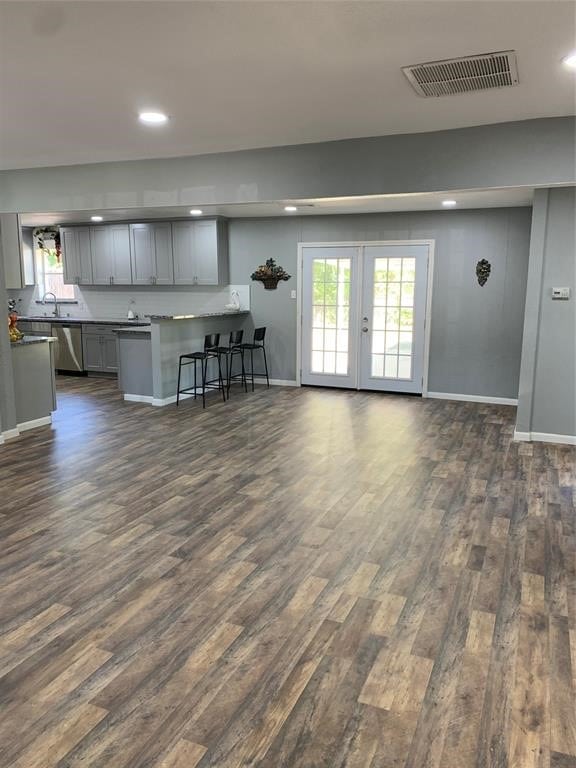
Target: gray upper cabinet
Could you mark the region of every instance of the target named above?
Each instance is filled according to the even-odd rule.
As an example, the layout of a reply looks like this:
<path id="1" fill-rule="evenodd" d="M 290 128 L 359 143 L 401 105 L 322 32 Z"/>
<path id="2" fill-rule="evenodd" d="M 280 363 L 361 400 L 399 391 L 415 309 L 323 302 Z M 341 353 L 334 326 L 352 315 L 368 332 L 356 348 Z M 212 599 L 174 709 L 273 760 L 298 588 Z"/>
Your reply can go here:
<path id="1" fill-rule="evenodd" d="M 128 225 L 122 224 L 118 225 L 107 225 L 99 227 L 90 227 L 90 235 L 92 254 L 92 264 L 93 284 L 117 285 L 132 284 L 131 258 L 130 247 L 130 233 Z"/>
<path id="2" fill-rule="evenodd" d="M 73 226 L 60 228 L 64 259 L 64 282 L 69 284 L 104 285 L 189 285 L 208 286 L 225 285 L 229 283 L 227 221 L 210 219 L 197 221 L 157 222 L 125 224 L 105 224 L 98 226 Z"/>
<path id="3" fill-rule="evenodd" d="M 89 229 L 85 227 L 65 227 L 60 229 L 63 258 L 64 284 L 92 284 L 93 280 L 92 273 L 92 261 L 90 235 Z"/>
<path id="4" fill-rule="evenodd" d="M 149 224 L 130 224 L 132 263 L 132 279 L 134 284 L 147 285 L 172 285 L 174 281 L 174 274 L 172 248 L 172 227 L 170 223 L 153 223 Z"/>
<path id="5" fill-rule="evenodd" d="M 0 214 L 0 236 L 1 246 L 0 251 L 3 257 L 6 288 L 13 289 L 20 289 L 30 285 L 34 285 L 35 280 L 34 259 L 32 236 L 32 230 L 21 230 L 19 216 L 15 214 Z"/>
<path id="6" fill-rule="evenodd" d="M 228 255 L 226 222 L 219 220 L 204 220 L 191 222 L 176 222 L 172 224 L 174 264 L 174 283 L 178 285 L 213 285 L 226 284 L 228 280 Z"/>

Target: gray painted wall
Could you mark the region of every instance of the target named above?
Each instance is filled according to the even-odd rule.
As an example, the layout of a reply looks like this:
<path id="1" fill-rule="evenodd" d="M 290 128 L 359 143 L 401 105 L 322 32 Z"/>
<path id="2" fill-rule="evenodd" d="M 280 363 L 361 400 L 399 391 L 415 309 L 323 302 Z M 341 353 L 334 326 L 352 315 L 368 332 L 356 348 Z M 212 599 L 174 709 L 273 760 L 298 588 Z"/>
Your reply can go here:
<path id="1" fill-rule="evenodd" d="M 266 291 L 261 284 L 253 284 L 251 296 L 252 317 L 255 324 L 268 326 L 272 378 L 294 380 L 296 375 L 296 302 L 290 298 L 290 291 L 296 288 L 297 242 L 426 239 L 436 240 L 429 381 L 429 391 L 511 398 L 517 398 L 529 246 L 531 208 L 507 208 L 475 210 L 247 220 L 238 219 L 230 222 L 231 281 L 238 283 L 245 281 L 254 268 L 272 256 L 294 277 L 275 291 Z M 492 263 L 492 274 L 484 289 L 477 285 L 474 266 L 480 258 L 486 258 Z"/>
<path id="2" fill-rule="evenodd" d="M 576 160 L 574 150 L 575 119 L 570 116 L 514 122 L 437 132 L 399 135 L 179 158 L 108 163 L 0 172 L 0 211 L 13 212 L 75 210 L 281 200 L 295 198 L 434 191 L 525 185 L 540 186 L 576 182 Z"/>
<path id="3" fill-rule="evenodd" d="M 530 258 L 530 276 L 526 300 L 526 314 L 523 345 L 523 359 L 517 425 L 518 432 L 527 432 L 576 436 L 576 189 L 561 189 L 538 190 L 534 202 L 534 214 Z M 556 286 L 569 286 L 573 297 L 568 301 L 551 300 L 551 289 Z"/>

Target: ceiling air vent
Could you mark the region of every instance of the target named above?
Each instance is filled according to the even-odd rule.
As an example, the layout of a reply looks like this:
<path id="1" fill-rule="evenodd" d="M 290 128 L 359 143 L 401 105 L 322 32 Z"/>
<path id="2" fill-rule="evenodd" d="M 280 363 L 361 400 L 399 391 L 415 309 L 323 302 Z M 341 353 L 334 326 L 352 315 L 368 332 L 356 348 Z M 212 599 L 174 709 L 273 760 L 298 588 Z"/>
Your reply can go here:
<path id="1" fill-rule="evenodd" d="M 502 51 L 459 58 L 424 63 L 402 68 L 402 70 L 418 94 L 425 97 L 435 97 L 517 85 L 519 83 L 515 51 Z"/>

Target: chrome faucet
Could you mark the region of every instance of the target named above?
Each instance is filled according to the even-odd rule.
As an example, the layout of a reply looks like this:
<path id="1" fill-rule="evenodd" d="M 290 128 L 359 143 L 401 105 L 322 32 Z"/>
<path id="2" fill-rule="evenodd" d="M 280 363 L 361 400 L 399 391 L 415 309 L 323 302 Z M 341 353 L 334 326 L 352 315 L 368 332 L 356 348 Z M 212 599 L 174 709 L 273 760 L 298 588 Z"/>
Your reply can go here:
<path id="1" fill-rule="evenodd" d="M 42 298 L 42 302 L 45 306 L 47 296 L 52 296 L 54 301 L 54 307 L 53 316 L 58 318 L 60 317 L 58 301 L 56 295 L 52 292 L 46 292 Z"/>

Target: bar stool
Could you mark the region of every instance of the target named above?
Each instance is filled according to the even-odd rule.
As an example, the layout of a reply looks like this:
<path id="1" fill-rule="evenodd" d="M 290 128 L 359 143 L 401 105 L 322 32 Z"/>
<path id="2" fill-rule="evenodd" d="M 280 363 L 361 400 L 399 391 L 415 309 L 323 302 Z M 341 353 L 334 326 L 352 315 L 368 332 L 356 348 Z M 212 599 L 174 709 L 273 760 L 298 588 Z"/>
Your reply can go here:
<path id="1" fill-rule="evenodd" d="M 229 399 L 231 382 L 235 380 L 240 379 L 247 393 L 247 382 L 244 361 L 244 351 L 242 348 L 243 330 L 230 331 L 228 346 L 218 346 L 216 350 L 219 356 L 224 356 L 226 361 L 226 383 L 227 395 Z M 235 355 L 239 355 L 241 363 L 241 373 L 236 374 L 232 374 L 233 364 Z"/>
<path id="2" fill-rule="evenodd" d="M 252 391 L 254 391 L 254 377 L 265 377 L 267 382 L 267 386 L 270 387 L 269 380 L 266 352 L 264 342 L 266 331 L 266 326 L 254 329 L 253 343 L 243 343 L 240 346 L 243 351 L 250 351 L 251 372 L 250 370 L 251 377 Z M 263 357 L 265 372 L 254 372 L 254 362 L 253 358 L 255 350 L 261 350 L 263 354 Z"/>
<path id="3" fill-rule="evenodd" d="M 181 355 L 179 358 L 179 365 L 177 389 L 177 397 L 176 404 L 179 405 L 180 395 L 194 391 L 194 399 L 197 399 L 197 362 L 201 363 L 202 396 L 203 408 L 205 408 L 205 397 L 206 389 L 221 389 L 224 403 L 226 399 L 226 395 L 224 383 L 222 375 L 220 356 L 217 351 L 220 339 L 220 333 L 206 335 L 204 342 L 204 350 Z M 194 364 L 194 387 L 190 388 L 180 389 L 182 367 L 190 364 Z M 217 360 L 218 368 L 218 378 L 207 380 L 207 376 L 208 362 L 211 358 Z"/>

